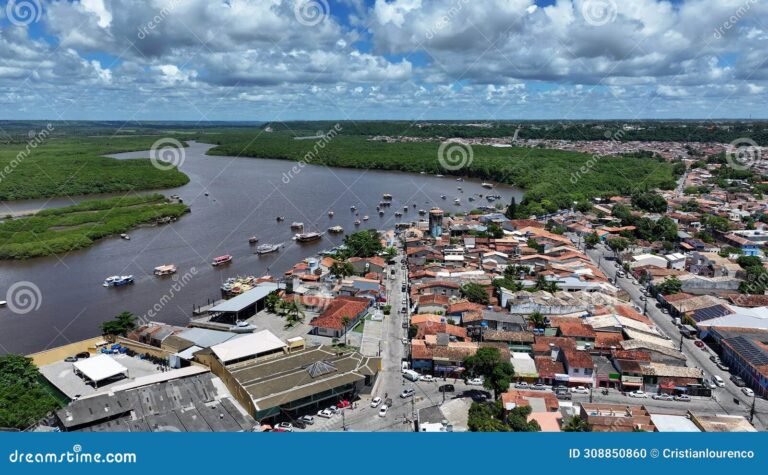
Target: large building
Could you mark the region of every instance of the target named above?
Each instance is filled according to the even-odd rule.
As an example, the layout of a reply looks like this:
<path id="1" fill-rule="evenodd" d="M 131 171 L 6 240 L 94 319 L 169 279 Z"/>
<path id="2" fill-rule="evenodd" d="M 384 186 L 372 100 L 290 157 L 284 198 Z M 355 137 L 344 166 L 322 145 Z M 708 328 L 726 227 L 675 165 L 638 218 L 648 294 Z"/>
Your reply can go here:
<path id="1" fill-rule="evenodd" d="M 429 213 L 429 232 L 431 236 L 436 238 L 441 236 L 443 233 L 443 220 L 444 212 L 439 208 L 432 208 Z"/>

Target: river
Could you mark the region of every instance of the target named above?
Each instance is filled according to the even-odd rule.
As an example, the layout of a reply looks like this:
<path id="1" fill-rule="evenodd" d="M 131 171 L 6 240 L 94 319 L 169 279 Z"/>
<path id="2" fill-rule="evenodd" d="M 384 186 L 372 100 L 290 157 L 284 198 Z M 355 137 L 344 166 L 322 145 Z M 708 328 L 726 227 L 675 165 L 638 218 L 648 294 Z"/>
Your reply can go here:
<path id="1" fill-rule="evenodd" d="M 439 205 L 448 212 L 466 211 L 478 205 L 487 204 L 485 198 L 470 202 L 466 198 L 475 193 L 489 193 L 479 182 L 466 181 L 459 183 L 453 178 L 391 172 L 333 168 L 308 165 L 289 179 L 289 171 L 297 164 L 293 161 L 213 156 L 205 155 L 211 145 L 190 142 L 179 168 L 191 178 L 183 187 L 162 191 L 165 195 L 178 194 L 193 211 L 169 225 L 133 229 L 129 241 L 116 237 L 101 240 L 89 248 L 64 255 L 29 260 L 0 262 L 0 296 L 17 282 L 28 282 L 40 292 L 35 296 L 37 309 L 25 314 L 16 314 L 8 307 L 0 308 L 0 352 L 28 354 L 97 335 L 100 323 L 125 310 L 143 317 L 150 309 L 160 307 L 153 319 L 183 326 L 188 323 L 194 305 L 205 305 L 209 299 L 220 298 L 219 287 L 226 278 L 241 275 L 280 275 L 302 259 L 343 243 L 343 235 L 324 234 L 322 241 L 300 245 L 292 241 L 291 221 L 304 222 L 306 231 L 325 231 L 329 226 L 340 225 L 348 232 L 356 230 L 350 206 L 357 205 L 360 219 L 367 214 L 371 218 L 356 229 L 392 229 L 396 222 L 418 220 L 417 210 Z M 279 253 L 257 256 L 247 240 L 255 234 L 262 243 L 286 243 Z M 105 277 L 117 274 L 134 274 L 135 285 L 118 288 L 105 288 L 101 285 Z M 175 280 L 153 276 L 153 267 L 171 262 L 178 267 L 176 287 L 181 290 L 172 290 Z M 393 194 L 393 204 L 381 218 L 375 209 L 384 192 Z M 507 204 L 513 195 L 521 200 L 522 192 L 511 187 L 499 187 L 495 190 Z M 37 203 L 4 203 L 4 213 L 34 209 Z M 232 264 L 220 267 L 210 266 L 211 258 L 224 254 L 234 255 Z M 115 159 L 148 158 L 148 151 L 116 154 Z M 73 204 L 68 199 L 49 202 L 41 201 L 38 207 Z M 393 215 L 407 203 L 411 210 L 400 219 Z M 461 197 L 462 206 L 452 204 L 455 197 Z M 276 223 L 277 215 L 286 217 L 284 222 Z M 331 218 L 327 213 L 331 210 L 336 214 Z"/>

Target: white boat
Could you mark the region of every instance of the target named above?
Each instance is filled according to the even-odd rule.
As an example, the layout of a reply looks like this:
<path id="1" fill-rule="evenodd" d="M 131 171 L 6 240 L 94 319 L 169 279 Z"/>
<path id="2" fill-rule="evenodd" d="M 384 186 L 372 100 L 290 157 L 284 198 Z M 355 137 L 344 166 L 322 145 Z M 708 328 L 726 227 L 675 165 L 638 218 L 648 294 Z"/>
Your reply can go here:
<path id="1" fill-rule="evenodd" d="M 344 231 L 342 227 L 337 225 L 338 226 L 335 226 L 328 228 L 328 231 L 332 233 L 343 233 Z"/>
<path id="2" fill-rule="evenodd" d="M 293 229 L 303 229 L 304 225 L 302 222 L 294 222 L 289 226 Z"/>
<path id="3" fill-rule="evenodd" d="M 172 264 L 165 264 L 167 265 L 162 265 L 154 268 L 154 275 L 158 276 L 162 276 L 174 274 L 177 272 L 176 266 Z"/>
<path id="4" fill-rule="evenodd" d="M 461 202 L 459 198 L 457 198 L 454 200 L 454 204 L 459 205 L 461 204 Z"/>
<path id="5" fill-rule="evenodd" d="M 212 264 L 212 266 L 217 266 L 221 265 L 226 264 L 232 261 L 233 257 L 230 255 L 223 255 L 217 257 L 213 259 Z"/>
<path id="6" fill-rule="evenodd" d="M 7 303 L 7 301 L 3 300 L 1 301 L 0 302 L 0 307 L 5 306 Z"/>
<path id="7" fill-rule="evenodd" d="M 130 236 L 127 234 L 123 233 L 119 235 L 121 236 L 120 237 L 125 240 L 130 240 Z"/>
<path id="8" fill-rule="evenodd" d="M 134 283 L 134 279 L 133 275 L 126 275 L 120 276 L 114 275 L 116 276 L 111 276 L 106 278 L 103 283 L 103 287 L 108 287 L 112 286 L 115 287 L 132 284 Z"/>
<path id="9" fill-rule="evenodd" d="M 251 236 L 248 240 L 249 244 L 254 244 L 258 242 L 260 240 L 255 236 Z"/>
<path id="10" fill-rule="evenodd" d="M 422 209 L 421 209 L 418 211 L 419 215 L 423 215 L 422 216 L 426 214 L 426 210 Z"/>
<path id="11" fill-rule="evenodd" d="M 317 232 L 310 232 L 306 233 L 296 234 L 294 238 L 297 242 L 310 242 L 315 241 L 321 239 L 322 234 Z"/>
<path id="12" fill-rule="evenodd" d="M 281 245 L 277 244 L 262 244 L 257 247 L 255 253 L 260 255 L 275 252 L 279 250 Z"/>
<path id="13" fill-rule="evenodd" d="M 495 186 L 493 184 L 485 182 L 484 182 L 480 185 L 485 188 L 491 189 Z"/>
<path id="14" fill-rule="evenodd" d="M 355 222 L 354 220 L 354 225 L 357 226 L 358 226 L 362 223 L 361 222 L 360 220 L 356 220 Z"/>
<path id="15" fill-rule="evenodd" d="M 351 207 L 350 205 L 350 210 L 353 211 L 355 211 L 357 209 L 356 206 L 352 205 Z"/>
<path id="16" fill-rule="evenodd" d="M 444 200 L 446 199 L 446 195 L 442 194 L 444 195 L 439 196 L 442 197 L 440 198 Z"/>
<path id="17" fill-rule="evenodd" d="M 367 221 L 369 220 L 369 216 L 367 215 L 366 214 L 363 218 L 363 221 Z"/>
<path id="18" fill-rule="evenodd" d="M 329 217 L 333 217 L 334 216 L 334 212 L 332 211 L 328 211 L 328 215 Z"/>
<path id="19" fill-rule="evenodd" d="M 387 200 L 392 200 L 393 196 L 392 195 L 388 193 L 384 193 L 382 197 L 382 199 Z"/>

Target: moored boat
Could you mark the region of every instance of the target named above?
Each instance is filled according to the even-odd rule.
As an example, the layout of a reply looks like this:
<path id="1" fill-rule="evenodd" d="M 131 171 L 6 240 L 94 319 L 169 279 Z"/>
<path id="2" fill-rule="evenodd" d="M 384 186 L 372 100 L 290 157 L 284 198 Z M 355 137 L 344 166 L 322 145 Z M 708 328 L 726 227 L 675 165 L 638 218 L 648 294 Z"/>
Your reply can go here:
<path id="1" fill-rule="evenodd" d="M 285 220 L 286 219 L 282 216 L 277 216 L 276 219 L 276 221 L 281 222 Z"/>
<path id="2" fill-rule="evenodd" d="M 248 240 L 249 244 L 254 244 L 258 242 L 260 240 L 255 236 L 251 236 Z"/>
<path id="3" fill-rule="evenodd" d="M 480 185 L 485 188 L 491 189 L 495 186 L 493 184 L 485 182 L 484 182 Z"/>
<path id="4" fill-rule="evenodd" d="M 329 217 L 333 217 L 334 215 L 334 211 L 328 211 L 328 213 L 327 213 Z"/>
<path id="5" fill-rule="evenodd" d="M 115 287 L 127 285 L 134 283 L 134 279 L 133 275 L 124 275 L 120 276 L 114 275 L 116 276 L 111 276 L 106 278 L 103 283 L 103 287 L 108 287 L 112 286 Z"/>
<path id="6" fill-rule="evenodd" d="M 233 257 L 230 255 L 223 255 L 217 257 L 213 259 L 212 264 L 212 266 L 217 266 L 221 265 L 226 264 L 232 261 Z"/>
<path id="7" fill-rule="evenodd" d="M 322 234 L 317 232 L 310 232 L 304 233 L 296 234 L 295 239 L 298 242 L 310 242 L 315 241 L 321 239 Z"/>
<path id="8" fill-rule="evenodd" d="M 361 221 L 359 220 L 355 220 L 354 223 L 355 226 L 359 226 L 361 223 Z"/>
<path id="9" fill-rule="evenodd" d="M 344 231 L 342 227 L 337 225 L 338 226 L 335 226 L 328 228 L 328 231 L 332 233 L 341 233 Z"/>
<path id="10" fill-rule="evenodd" d="M 178 271 L 174 264 L 167 264 L 165 265 L 158 266 L 154 268 L 154 275 L 158 276 L 162 276 L 174 274 Z"/>
<path id="11" fill-rule="evenodd" d="M 130 240 L 130 236 L 127 234 L 123 233 L 119 235 L 121 236 L 120 237 L 125 240 Z"/>
<path id="12" fill-rule="evenodd" d="M 290 224 L 291 229 L 303 229 L 304 225 L 302 222 L 294 222 Z"/>
<path id="13" fill-rule="evenodd" d="M 366 214 L 363 218 L 363 221 L 367 221 L 369 220 L 369 216 L 367 215 Z"/>
<path id="14" fill-rule="evenodd" d="M 260 245 L 256 248 L 255 253 L 260 255 L 275 252 L 279 250 L 281 245 L 277 244 L 263 244 L 261 245 Z"/>
<path id="15" fill-rule="evenodd" d="M 392 195 L 388 193 L 384 193 L 382 197 L 382 199 L 387 200 L 392 200 L 393 196 Z"/>

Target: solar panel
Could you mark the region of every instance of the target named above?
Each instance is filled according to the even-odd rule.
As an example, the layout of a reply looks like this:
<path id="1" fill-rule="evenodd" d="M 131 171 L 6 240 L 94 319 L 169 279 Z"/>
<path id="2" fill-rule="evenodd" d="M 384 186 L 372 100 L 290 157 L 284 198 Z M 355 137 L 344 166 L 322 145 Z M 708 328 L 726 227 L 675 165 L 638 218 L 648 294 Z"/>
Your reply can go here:
<path id="1" fill-rule="evenodd" d="M 732 312 L 728 309 L 722 305 L 716 305 L 714 306 L 695 310 L 692 317 L 694 321 L 699 322 L 709 320 L 731 314 Z"/>
<path id="2" fill-rule="evenodd" d="M 750 340 L 742 336 L 737 337 L 726 340 L 731 347 L 743 358 L 751 364 L 756 366 L 768 364 L 768 353 L 767 353 L 756 345 Z"/>

